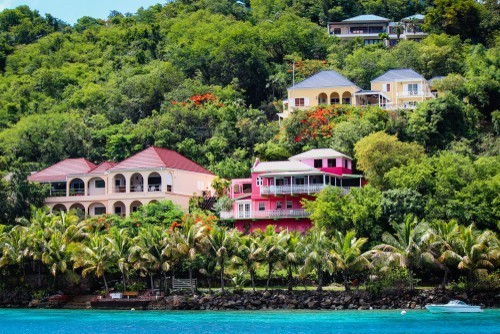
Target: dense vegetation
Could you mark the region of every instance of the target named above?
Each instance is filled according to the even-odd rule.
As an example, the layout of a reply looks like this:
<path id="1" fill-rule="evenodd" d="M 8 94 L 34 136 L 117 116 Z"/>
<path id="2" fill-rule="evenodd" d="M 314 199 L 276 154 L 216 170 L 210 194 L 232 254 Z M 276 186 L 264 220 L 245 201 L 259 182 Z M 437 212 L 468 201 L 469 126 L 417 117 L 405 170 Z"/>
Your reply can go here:
<path id="1" fill-rule="evenodd" d="M 325 0 L 177 1 L 127 14 L 112 12 L 106 21 L 83 16 L 73 27 L 49 15 L 44 17 L 25 6 L 0 12 L 0 167 L 5 177 L 0 184 L 0 224 L 5 224 L 1 251 L 4 274 L 27 269 L 22 260 L 44 263 L 56 274 L 60 265 L 37 257 L 32 248 L 18 243 L 17 252 L 10 253 L 6 238 L 24 237 L 31 225 L 19 221 L 37 219 L 29 210 L 30 203 L 39 207 L 46 193 L 45 188 L 25 182 L 27 173 L 69 157 L 84 157 L 93 161 L 120 160 L 151 145 L 175 149 L 224 178 L 247 177 L 254 157 L 267 160 L 283 159 L 311 148 L 330 147 L 354 156 L 356 168 L 366 176 L 369 186 L 342 196 L 333 188 L 319 194 L 316 202 L 305 203 L 319 232 L 326 234 L 326 249 L 339 232 L 344 238 L 352 231 L 363 241 L 362 253 L 389 241 L 384 233 L 395 234 L 410 215 L 439 231 L 442 223 L 457 232 L 449 240 L 461 245 L 481 236 L 493 234 L 486 245 L 474 249 L 499 251 L 494 241 L 500 223 L 500 113 L 499 109 L 500 67 L 499 5 L 497 1 L 451 0 L 361 0 L 357 1 Z M 280 126 L 276 118 L 292 79 L 291 66 L 295 63 L 296 81 L 327 67 L 339 71 L 365 89 L 371 79 L 393 68 L 412 68 L 426 77 L 444 76 L 437 84 L 443 95 L 421 104 L 413 111 L 387 111 L 376 108 L 320 107 L 295 113 Z M 424 27 L 431 35 L 419 43 L 403 40 L 390 50 L 381 44 L 364 46 L 362 40 L 343 41 L 327 36 L 326 23 L 370 12 L 396 20 L 418 12 L 427 14 Z M 65 234 L 65 222 L 54 230 L 46 229 L 45 242 L 66 242 L 52 246 L 67 255 L 64 269 L 81 262 L 71 260 L 73 241 L 87 248 L 107 243 L 106 232 L 85 230 L 77 239 L 51 239 L 53 233 Z M 149 215 L 117 222 L 109 231 L 124 228 L 132 239 L 142 233 L 157 233 L 162 239 L 174 219 L 159 219 L 167 225 L 151 228 Z M 179 258 L 186 266 L 209 273 L 197 259 Z M 179 217 L 176 209 L 160 209 L 169 212 L 166 216 Z M 460 241 L 460 234 L 469 233 L 468 241 Z M 427 249 L 440 259 L 434 245 Z M 452 252 L 465 256 L 464 252 L 445 246 Z M 14 263 L 9 254 L 18 254 Z M 50 222 L 64 218 L 49 217 Z M 144 231 L 136 224 L 146 224 Z M 112 263 L 109 271 L 117 270 Z"/>

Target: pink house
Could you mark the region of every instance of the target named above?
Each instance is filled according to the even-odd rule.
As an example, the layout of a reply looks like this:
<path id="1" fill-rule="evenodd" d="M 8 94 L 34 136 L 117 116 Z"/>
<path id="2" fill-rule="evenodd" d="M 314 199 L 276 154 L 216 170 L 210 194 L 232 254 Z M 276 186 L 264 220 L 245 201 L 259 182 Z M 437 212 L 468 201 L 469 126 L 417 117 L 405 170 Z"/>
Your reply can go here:
<path id="1" fill-rule="evenodd" d="M 268 225 L 274 225 L 279 229 L 289 229 L 303 231 L 311 227 L 309 213 L 304 210 L 301 204 L 302 198 L 313 199 L 313 195 L 319 192 L 327 186 L 336 186 L 342 188 L 344 192 L 348 192 L 350 187 L 361 187 L 364 183 L 361 175 L 352 174 L 352 158 L 332 149 L 314 149 L 291 157 L 286 161 L 261 162 L 257 159 L 252 169 L 252 174 L 250 178 L 242 179 L 233 179 L 230 191 L 230 198 L 234 200 L 231 211 L 221 212 L 220 219 L 233 221 L 237 229 L 241 231 L 251 231 L 258 228 L 263 230 Z"/>

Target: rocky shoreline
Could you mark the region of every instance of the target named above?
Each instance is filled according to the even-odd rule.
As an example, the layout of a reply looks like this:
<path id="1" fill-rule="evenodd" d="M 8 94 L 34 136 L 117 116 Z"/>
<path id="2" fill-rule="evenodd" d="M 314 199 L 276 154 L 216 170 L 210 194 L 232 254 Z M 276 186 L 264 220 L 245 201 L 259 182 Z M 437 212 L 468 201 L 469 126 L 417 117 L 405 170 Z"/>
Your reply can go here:
<path id="1" fill-rule="evenodd" d="M 74 308 L 113 309 L 174 310 L 263 310 L 286 309 L 335 310 L 404 309 L 421 309 L 428 303 L 446 303 L 451 299 L 459 299 L 471 304 L 480 305 L 484 308 L 496 308 L 500 306 L 500 291 L 479 292 L 471 293 L 455 293 L 449 290 L 434 289 L 432 290 L 397 291 L 383 293 L 374 296 L 365 291 L 353 291 L 349 293 L 334 291 L 295 291 L 291 292 L 283 290 L 232 293 L 223 295 L 213 294 L 201 294 L 193 296 L 186 293 L 175 293 L 157 300 L 145 300 L 140 298 L 127 300 L 98 299 L 93 296 L 82 296 L 61 300 L 33 300 L 27 292 L 22 294 L 14 292 L 0 294 L 0 307 L 7 308 Z"/>

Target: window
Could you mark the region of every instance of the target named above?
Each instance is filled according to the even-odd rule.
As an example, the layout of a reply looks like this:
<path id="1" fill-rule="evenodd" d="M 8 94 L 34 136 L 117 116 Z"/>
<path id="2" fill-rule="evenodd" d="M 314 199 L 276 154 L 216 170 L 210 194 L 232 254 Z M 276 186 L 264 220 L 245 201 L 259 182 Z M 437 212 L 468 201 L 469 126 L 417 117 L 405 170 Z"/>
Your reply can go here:
<path id="1" fill-rule="evenodd" d="M 383 87 L 383 92 L 390 92 L 391 90 L 391 86 L 388 82 L 387 84 L 384 84 Z"/>
<path id="2" fill-rule="evenodd" d="M 293 207 L 293 202 L 291 201 L 286 201 L 286 208 L 288 209 L 292 209 Z"/>
<path id="3" fill-rule="evenodd" d="M 257 177 L 256 181 L 256 185 L 258 186 L 262 186 L 262 178 L 261 177 Z"/>
<path id="4" fill-rule="evenodd" d="M 122 214 L 122 208 L 118 206 L 119 207 L 115 207 L 115 214 L 120 215 Z"/>
<path id="5" fill-rule="evenodd" d="M 336 167 L 336 159 L 328 159 L 328 167 Z"/>
<path id="6" fill-rule="evenodd" d="M 104 207 L 95 207 L 94 210 L 94 214 L 97 215 L 101 215 L 106 213 L 106 208 Z"/>
<path id="7" fill-rule="evenodd" d="M 258 210 L 261 211 L 265 211 L 265 203 L 263 202 L 259 202 L 258 206 Z"/>
<path id="8" fill-rule="evenodd" d="M 344 166 L 347 170 L 348 166 L 348 160 L 344 160 Z"/>
<path id="9" fill-rule="evenodd" d="M 330 31 L 333 31 L 333 34 L 336 35 L 341 34 L 341 28 L 332 28 L 334 29 Z"/>
<path id="10" fill-rule="evenodd" d="M 103 180 L 95 180 L 95 188 L 105 188 L 105 181 Z"/>
<path id="11" fill-rule="evenodd" d="M 121 186 L 121 179 L 116 179 L 115 182 L 115 186 L 117 187 Z"/>
<path id="12" fill-rule="evenodd" d="M 351 99 L 349 98 L 342 98 L 342 104 L 351 104 Z"/>
<path id="13" fill-rule="evenodd" d="M 251 193 L 252 191 L 252 189 L 251 184 L 243 184 L 243 193 Z"/>
<path id="14" fill-rule="evenodd" d="M 298 185 L 304 185 L 305 183 L 305 179 L 302 177 L 297 177 L 299 178 L 295 178 L 295 184 Z"/>
<path id="15" fill-rule="evenodd" d="M 295 98 L 295 106 L 299 107 L 301 106 L 305 106 L 305 99 L 303 98 Z"/>
<path id="16" fill-rule="evenodd" d="M 167 185 L 167 192 L 172 192 L 172 185 Z"/>
<path id="17" fill-rule="evenodd" d="M 314 167 L 317 168 L 321 168 L 323 167 L 323 163 L 322 159 L 315 159 L 314 162 Z"/>
<path id="18" fill-rule="evenodd" d="M 340 104 L 340 100 L 337 96 L 337 98 L 331 98 L 330 100 L 330 104 L 332 105 L 336 105 Z"/>
<path id="19" fill-rule="evenodd" d="M 276 202 L 276 208 L 277 210 L 281 210 L 282 208 L 282 202 L 280 201 L 281 202 Z"/>
<path id="20" fill-rule="evenodd" d="M 411 95 L 418 95 L 418 84 L 408 84 L 408 94 Z"/>

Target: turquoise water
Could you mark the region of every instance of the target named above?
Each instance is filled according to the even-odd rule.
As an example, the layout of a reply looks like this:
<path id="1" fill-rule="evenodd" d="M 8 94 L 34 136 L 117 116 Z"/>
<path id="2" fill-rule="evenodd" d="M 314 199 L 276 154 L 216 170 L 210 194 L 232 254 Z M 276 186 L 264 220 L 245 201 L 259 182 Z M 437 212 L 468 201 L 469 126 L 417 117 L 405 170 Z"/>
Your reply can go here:
<path id="1" fill-rule="evenodd" d="M 476 333 L 500 334 L 500 310 L 487 310 L 479 314 L 432 314 L 426 311 L 408 311 L 403 317 L 398 310 L 384 311 L 223 311 L 216 312 L 208 311 L 108 311 L 86 310 L 0 310 L 0 333 L 35 333 L 39 334 L 52 333 L 84 333 L 88 334 L 101 333 L 149 333 L 229 333 L 233 334 L 254 333 L 372 333 Z"/>

